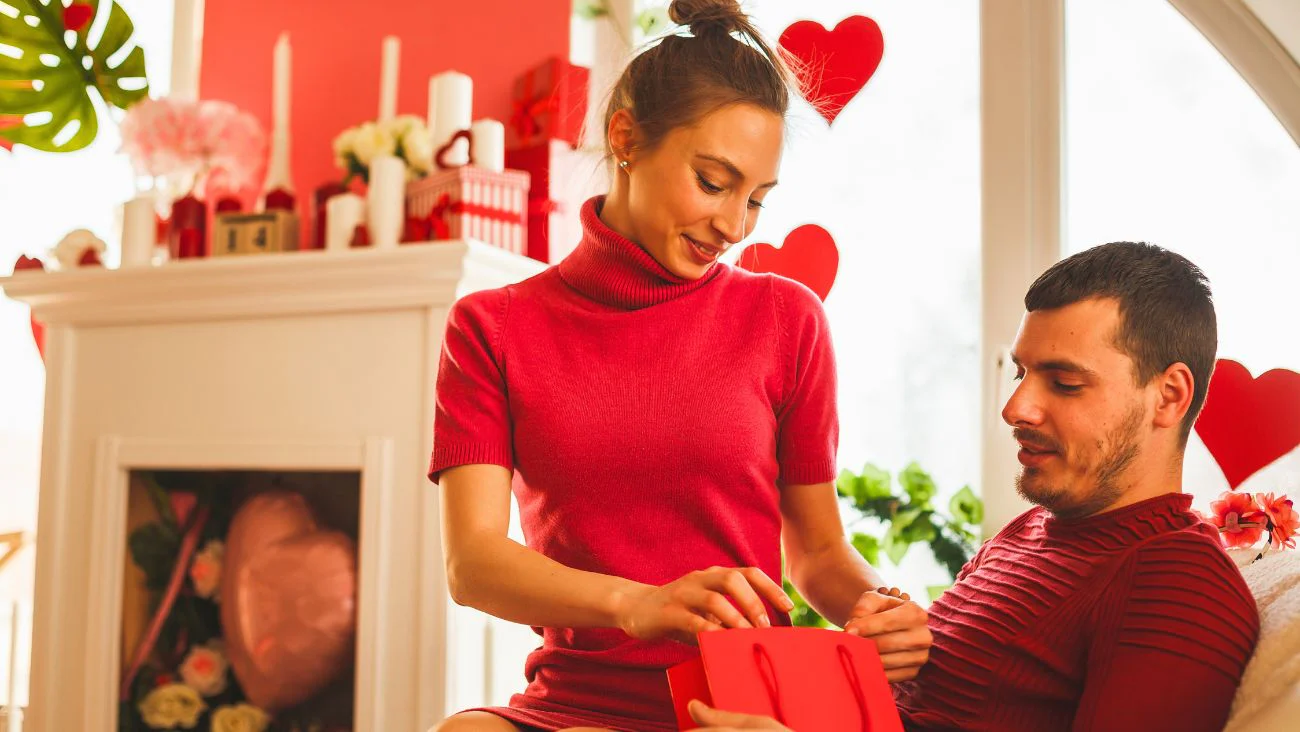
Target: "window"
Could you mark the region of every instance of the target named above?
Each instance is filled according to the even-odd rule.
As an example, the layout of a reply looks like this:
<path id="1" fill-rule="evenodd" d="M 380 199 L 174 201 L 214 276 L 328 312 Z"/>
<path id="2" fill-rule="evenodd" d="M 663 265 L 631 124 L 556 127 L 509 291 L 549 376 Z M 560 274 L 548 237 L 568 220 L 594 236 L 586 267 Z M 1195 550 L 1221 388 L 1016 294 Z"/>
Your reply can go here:
<path id="1" fill-rule="evenodd" d="M 1165 0 L 1073 0 L 1066 5 L 1066 246 L 1068 254 L 1113 240 L 1146 240 L 1179 252 L 1201 267 L 1210 279 L 1219 319 L 1219 356 L 1241 362 L 1256 375 L 1273 368 L 1300 370 L 1300 340 L 1294 337 L 1300 305 L 1296 284 L 1300 274 L 1300 150 L 1256 94 L 1208 41 Z M 1194 435 L 1187 451 L 1184 481 L 1200 509 L 1229 486 L 1204 446 Z M 1256 492 L 1295 491 L 1300 487 L 1300 449 L 1251 477 L 1242 487 Z"/>
<path id="2" fill-rule="evenodd" d="M 779 186 L 770 196 L 751 242 L 778 244 L 796 226 L 816 222 L 835 237 L 841 258 L 836 282 L 825 303 L 837 354 L 841 418 L 840 466 L 857 472 L 869 461 L 895 474 L 914 460 L 933 475 L 940 489 L 936 505 L 945 507 L 949 496 L 967 484 L 978 490 L 980 464 L 979 291 L 980 240 L 979 3 L 810 0 L 800 3 L 758 0 L 745 6 L 773 43 L 793 21 L 813 19 L 829 29 L 850 15 L 865 15 L 878 22 L 886 42 L 883 61 L 873 77 L 830 127 L 804 103 L 798 102 L 791 119 Z M 916 545 L 897 569 L 881 558 L 884 576 L 918 598 L 926 598 L 925 587 L 951 582 L 923 545 Z"/>

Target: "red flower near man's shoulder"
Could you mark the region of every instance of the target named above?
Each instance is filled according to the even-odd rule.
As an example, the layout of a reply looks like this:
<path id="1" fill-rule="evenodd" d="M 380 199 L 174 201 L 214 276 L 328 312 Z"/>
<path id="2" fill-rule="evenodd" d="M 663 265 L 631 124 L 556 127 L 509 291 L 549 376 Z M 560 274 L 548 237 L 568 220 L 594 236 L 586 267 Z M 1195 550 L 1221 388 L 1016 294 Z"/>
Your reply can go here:
<path id="1" fill-rule="evenodd" d="M 1248 493 L 1225 492 L 1219 499 L 1210 503 L 1211 515 L 1206 519 L 1219 529 L 1221 539 L 1227 547 L 1252 546 L 1264 533 L 1268 516 L 1257 505 L 1253 496 Z"/>
<path id="2" fill-rule="evenodd" d="M 1284 494 L 1275 497 L 1272 493 L 1255 495 L 1258 503 L 1272 525 L 1270 538 L 1274 549 L 1289 548 L 1296 548 L 1296 541 L 1295 537 L 1300 528 L 1300 515 L 1295 511 L 1293 501 Z"/>

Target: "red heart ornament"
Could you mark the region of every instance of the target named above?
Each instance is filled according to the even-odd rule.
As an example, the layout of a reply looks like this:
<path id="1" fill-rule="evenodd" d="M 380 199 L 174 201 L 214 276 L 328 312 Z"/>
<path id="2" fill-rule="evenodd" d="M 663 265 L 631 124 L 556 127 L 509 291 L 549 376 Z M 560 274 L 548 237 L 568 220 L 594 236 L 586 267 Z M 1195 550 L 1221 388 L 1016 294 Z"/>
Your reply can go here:
<path id="1" fill-rule="evenodd" d="M 857 14 L 842 20 L 831 32 L 815 21 L 799 21 L 786 28 L 778 43 L 801 63 L 797 71 L 804 96 L 830 124 L 867 83 L 880 65 L 884 49 L 883 34 L 874 20 Z"/>
<path id="2" fill-rule="evenodd" d="M 29 316 L 34 341 L 43 362 L 44 360 L 45 332 L 43 324 L 36 320 L 34 316 Z M 41 260 L 21 255 L 15 263 L 14 272 L 25 270 L 44 270 L 44 265 Z"/>
<path id="3" fill-rule="evenodd" d="M 743 250 L 738 261 L 739 267 L 755 272 L 771 272 L 800 282 L 811 289 L 824 301 L 832 288 L 838 271 L 839 253 L 833 237 L 823 228 L 814 224 L 808 224 L 799 227 L 790 232 L 779 249 L 768 244 L 755 244 Z"/>
<path id="4" fill-rule="evenodd" d="M 352 661 L 356 623 L 356 549 L 352 540 L 341 532 L 320 530 L 303 496 L 294 493 L 276 492 L 257 495 L 244 503 L 233 518 L 227 538 L 221 589 L 221 619 L 229 663 L 250 702 L 267 710 L 278 711 L 304 702 L 337 678 Z"/>
<path id="5" fill-rule="evenodd" d="M 1220 359 L 1209 383 L 1206 403 L 1195 425 L 1195 430 L 1224 473 L 1230 486 L 1234 490 L 1253 474 L 1300 446 L 1300 373 L 1282 369 L 1271 370 L 1253 379 L 1245 366 L 1232 360 Z"/>

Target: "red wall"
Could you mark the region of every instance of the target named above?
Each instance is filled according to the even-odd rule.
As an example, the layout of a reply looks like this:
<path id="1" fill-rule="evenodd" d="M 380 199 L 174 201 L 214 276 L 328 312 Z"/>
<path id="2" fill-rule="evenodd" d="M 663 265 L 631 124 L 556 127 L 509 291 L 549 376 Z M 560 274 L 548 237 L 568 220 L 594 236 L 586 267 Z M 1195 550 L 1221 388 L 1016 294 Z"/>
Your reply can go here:
<path id="1" fill-rule="evenodd" d="M 214 0 L 206 0 L 200 87 L 200 98 L 229 101 L 261 118 L 269 134 L 271 122 L 273 45 L 280 31 L 289 31 L 292 50 L 292 92 L 293 178 L 302 205 L 317 185 L 342 176 L 334 166 L 331 142 L 343 128 L 377 117 L 382 37 L 395 34 L 402 42 L 397 113 L 426 116 L 429 76 L 452 67 L 474 79 L 474 118 L 491 117 L 507 122 L 510 111 L 510 85 L 516 75 L 549 56 L 568 57 L 571 0 Z"/>

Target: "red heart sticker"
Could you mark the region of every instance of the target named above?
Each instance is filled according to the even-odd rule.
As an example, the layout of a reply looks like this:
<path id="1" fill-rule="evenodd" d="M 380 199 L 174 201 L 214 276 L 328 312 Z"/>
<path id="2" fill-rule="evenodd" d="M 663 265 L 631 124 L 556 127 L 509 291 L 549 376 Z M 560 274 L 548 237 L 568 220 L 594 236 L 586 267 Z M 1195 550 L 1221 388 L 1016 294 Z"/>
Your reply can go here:
<path id="1" fill-rule="evenodd" d="M 1205 405 L 1195 425 L 1195 430 L 1222 470 L 1230 486 L 1234 490 L 1252 475 L 1300 446 L 1300 373 L 1282 369 L 1271 370 L 1253 379 L 1245 366 L 1232 360 L 1220 359 L 1210 381 Z"/>
<path id="2" fill-rule="evenodd" d="M 831 32 L 815 21 L 799 21 L 786 28 L 779 40 L 780 45 L 800 62 L 801 68 L 796 69 L 804 96 L 830 124 L 873 76 L 882 61 L 884 46 L 883 35 L 878 25 L 869 17 L 855 15 L 842 20 Z"/>
<path id="3" fill-rule="evenodd" d="M 800 282 L 811 289 L 824 301 L 832 288 L 838 271 L 839 253 L 833 237 L 822 227 L 808 223 L 790 232 L 779 249 L 768 244 L 755 244 L 743 250 L 738 261 L 739 267 L 755 272 L 771 272 Z"/>

